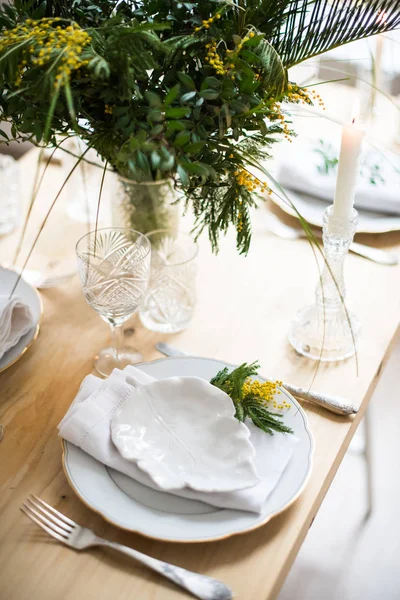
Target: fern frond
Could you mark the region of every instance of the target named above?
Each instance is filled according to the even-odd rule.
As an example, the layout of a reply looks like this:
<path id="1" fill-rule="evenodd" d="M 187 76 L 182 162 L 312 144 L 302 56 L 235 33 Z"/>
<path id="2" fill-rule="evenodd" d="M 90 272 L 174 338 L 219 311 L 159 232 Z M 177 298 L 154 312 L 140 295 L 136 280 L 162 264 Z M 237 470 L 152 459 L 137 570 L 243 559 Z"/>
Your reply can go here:
<path id="1" fill-rule="evenodd" d="M 281 57 L 283 64 L 288 68 L 307 59 L 347 43 L 388 31 L 400 26 L 400 9 L 398 0 L 293 0 L 286 3 L 282 11 L 280 22 L 276 29 L 274 38 L 271 42 Z"/>

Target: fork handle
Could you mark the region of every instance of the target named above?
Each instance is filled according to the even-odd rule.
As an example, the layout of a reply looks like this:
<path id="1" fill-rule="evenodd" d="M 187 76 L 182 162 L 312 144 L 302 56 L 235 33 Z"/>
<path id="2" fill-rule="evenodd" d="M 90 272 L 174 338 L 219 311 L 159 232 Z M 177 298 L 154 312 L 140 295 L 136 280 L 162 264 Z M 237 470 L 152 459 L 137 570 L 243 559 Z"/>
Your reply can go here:
<path id="1" fill-rule="evenodd" d="M 233 596 L 231 591 L 226 585 L 219 581 L 203 575 L 186 570 L 182 568 L 159 560 L 139 552 L 129 547 L 100 538 L 96 538 L 96 543 L 101 546 L 107 546 L 119 551 L 133 558 L 172 581 L 179 586 L 185 589 L 198 598 L 202 600 L 231 600 Z"/>

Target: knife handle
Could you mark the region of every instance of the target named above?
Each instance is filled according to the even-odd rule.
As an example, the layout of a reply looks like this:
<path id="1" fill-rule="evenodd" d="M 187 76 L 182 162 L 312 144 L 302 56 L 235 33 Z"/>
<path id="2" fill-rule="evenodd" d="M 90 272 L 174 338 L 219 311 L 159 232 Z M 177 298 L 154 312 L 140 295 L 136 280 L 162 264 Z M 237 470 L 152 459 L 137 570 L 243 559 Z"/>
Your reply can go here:
<path id="1" fill-rule="evenodd" d="M 284 382 L 283 387 L 289 392 L 295 396 L 303 399 L 311 403 L 313 403 L 325 408 L 333 413 L 341 415 L 348 415 L 355 414 L 359 411 L 353 404 L 346 402 L 346 400 L 340 397 L 322 394 L 315 392 L 311 392 L 303 388 L 297 387 Z"/>

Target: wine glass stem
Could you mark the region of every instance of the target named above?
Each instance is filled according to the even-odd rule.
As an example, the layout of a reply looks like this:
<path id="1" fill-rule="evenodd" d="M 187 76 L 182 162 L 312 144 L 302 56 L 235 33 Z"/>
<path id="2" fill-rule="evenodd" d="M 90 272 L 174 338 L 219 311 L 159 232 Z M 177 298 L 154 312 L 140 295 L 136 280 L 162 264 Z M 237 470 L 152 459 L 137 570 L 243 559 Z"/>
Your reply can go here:
<path id="1" fill-rule="evenodd" d="M 120 357 L 120 352 L 124 344 L 124 337 L 123 322 L 110 321 L 110 324 L 112 332 L 112 336 L 114 352 L 116 361 L 118 361 Z"/>

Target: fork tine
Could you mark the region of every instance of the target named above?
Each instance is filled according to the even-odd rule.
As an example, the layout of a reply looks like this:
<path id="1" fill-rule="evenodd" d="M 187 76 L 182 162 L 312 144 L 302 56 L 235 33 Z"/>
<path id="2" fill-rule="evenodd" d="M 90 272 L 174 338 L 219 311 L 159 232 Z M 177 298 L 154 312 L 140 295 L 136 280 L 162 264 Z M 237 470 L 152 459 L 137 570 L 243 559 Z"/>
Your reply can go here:
<path id="1" fill-rule="evenodd" d="M 58 540 L 58 541 L 65 542 L 65 538 L 59 535 L 45 525 L 34 516 L 35 515 L 30 514 L 29 509 L 27 509 L 23 506 L 19 508 L 27 517 L 33 521 L 51 536 Z"/>
<path id="2" fill-rule="evenodd" d="M 67 524 L 72 526 L 76 526 L 77 524 L 72 520 L 67 517 L 45 502 L 45 501 L 33 494 L 30 494 L 31 498 L 32 497 L 38 502 L 58 517 Z"/>
<path id="3" fill-rule="evenodd" d="M 27 502 L 31 505 L 42 515 L 46 515 L 54 524 L 58 526 L 66 532 L 70 533 L 74 528 L 65 523 L 60 519 L 55 516 L 49 511 L 47 510 L 40 504 L 34 499 L 30 498 L 27 498 Z"/>
<path id="4" fill-rule="evenodd" d="M 41 522 L 52 530 L 66 539 L 69 535 L 69 532 L 68 532 L 61 528 L 56 525 L 50 521 L 42 514 L 30 506 L 26 503 L 24 503 L 23 506 L 37 517 Z"/>

